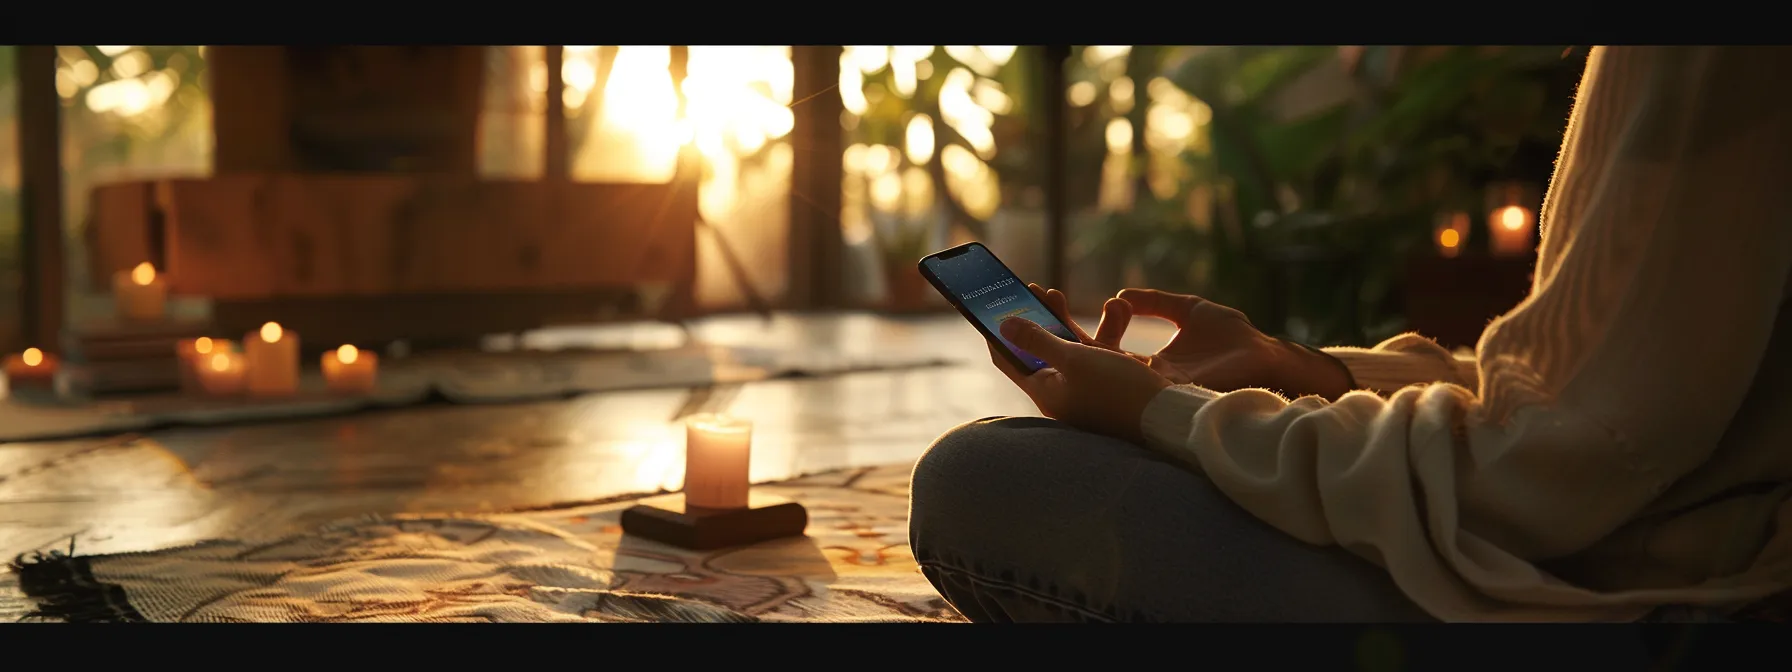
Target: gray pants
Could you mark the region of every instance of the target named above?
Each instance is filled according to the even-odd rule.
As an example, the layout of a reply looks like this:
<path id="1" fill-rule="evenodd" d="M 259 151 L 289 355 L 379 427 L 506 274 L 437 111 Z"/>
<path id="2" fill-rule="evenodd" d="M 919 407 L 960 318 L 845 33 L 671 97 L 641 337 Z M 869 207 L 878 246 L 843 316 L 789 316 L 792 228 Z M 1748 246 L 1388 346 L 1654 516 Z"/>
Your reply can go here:
<path id="1" fill-rule="evenodd" d="M 1434 622 L 1432 618 L 1405 597 L 1382 569 L 1339 548 L 1310 546 L 1260 521 L 1228 499 L 1207 478 L 1131 443 L 1076 431 L 1044 418 L 993 418 L 965 424 L 941 436 L 916 465 L 911 488 L 911 546 L 922 571 L 946 599 L 972 621 L 1223 622 Z"/>

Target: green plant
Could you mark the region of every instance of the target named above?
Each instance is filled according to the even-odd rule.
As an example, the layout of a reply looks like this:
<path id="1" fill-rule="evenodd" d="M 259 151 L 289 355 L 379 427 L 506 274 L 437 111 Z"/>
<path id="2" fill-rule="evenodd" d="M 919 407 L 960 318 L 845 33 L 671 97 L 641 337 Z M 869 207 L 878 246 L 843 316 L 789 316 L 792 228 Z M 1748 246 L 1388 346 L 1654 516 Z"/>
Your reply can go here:
<path id="1" fill-rule="evenodd" d="M 1176 86 L 1210 107 L 1210 150 L 1184 152 L 1187 174 L 1177 195 L 1163 200 L 1140 188 L 1141 202 L 1093 227 L 1088 249 L 1137 262 L 1149 283 L 1168 289 L 1196 291 L 1244 310 L 1267 329 L 1307 341 L 1365 344 L 1401 328 L 1396 302 L 1401 261 L 1428 238 L 1434 215 L 1444 208 L 1468 208 L 1486 178 L 1510 167 L 1520 147 L 1558 144 L 1571 96 L 1560 90 L 1562 69 L 1579 67 L 1558 47 L 1422 47 L 1182 47 L 1143 55 L 1152 61 L 1133 65 L 1147 72 L 1165 73 Z M 1188 212 L 1188 192 L 1208 188 L 1214 193 L 1212 227 L 1195 227 Z M 1337 95 L 1314 102 L 1311 85 L 1328 77 Z"/>

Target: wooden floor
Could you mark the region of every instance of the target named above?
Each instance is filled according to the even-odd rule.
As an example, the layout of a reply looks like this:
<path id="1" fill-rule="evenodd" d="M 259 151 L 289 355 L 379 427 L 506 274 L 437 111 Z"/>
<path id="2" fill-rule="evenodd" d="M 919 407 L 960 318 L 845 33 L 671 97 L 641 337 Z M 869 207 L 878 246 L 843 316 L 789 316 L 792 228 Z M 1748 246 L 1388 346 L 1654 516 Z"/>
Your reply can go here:
<path id="1" fill-rule="evenodd" d="M 365 513 L 498 511 L 551 506 L 679 487 L 683 473 L 682 431 L 674 419 L 691 410 L 723 411 L 752 419 L 756 424 L 752 475 L 756 481 L 773 481 L 829 469 L 910 462 L 940 433 L 961 422 L 994 415 L 1034 414 L 1033 406 L 991 364 L 980 336 L 954 314 L 900 319 L 861 314 L 712 318 L 695 326 L 697 336 L 712 343 L 794 348 L 829 348 L 852 354 L 925 353 L 961 360 L 958 366 L 757 383 L 731 388 L 604 393 L 565 401 L 496 406 L 431 406 L 282 423 L 168 431 L 77 441 L 0 444 L 0 558 L 52 548 L 86 554 L 149 550 L 248 533 L 279 533 Z M 643 345 L 678 336 L 659 324 L 537 334 L 531 339 L 618 339 Z M 9 574 L 0 572 L 0 622 L 12 621 L 24 609 Z M 1168 338 L 1167 324 L 1140 323 L 1127 340 L 1133 350 L 1149 347 Z"/>

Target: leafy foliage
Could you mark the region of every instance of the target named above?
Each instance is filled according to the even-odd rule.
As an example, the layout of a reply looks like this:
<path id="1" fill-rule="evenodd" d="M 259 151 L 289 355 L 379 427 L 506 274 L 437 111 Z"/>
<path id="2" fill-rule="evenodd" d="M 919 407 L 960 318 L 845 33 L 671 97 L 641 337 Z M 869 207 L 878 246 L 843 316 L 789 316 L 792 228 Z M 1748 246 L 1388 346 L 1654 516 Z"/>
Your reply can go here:
<path id="1" fill-rule="evenodd" d="M 1174 198 L 1158 199 L 1140 189 L 1141 201 L 1129 212 L 1113 214 L 1093 229 L 1088 248 L 1099 254 L 1124 256 L 1142 266 L 1147 281 L 1160 288 L 1201 293 L 1244 310 L 1267 329 L 1312 342 L 1366 343 L 1400 329 L 1396 296 L 1401 263 L 1414 246 L 1426 242 L 1434 216 L 1445 209 L 1476 210 L 1474 196 L 1488 178 L 1510 168 L 1520 146 L 1559 144 L 1571 97 L 1560 85 L 1562 70 L 1580 68 L 1560 47 L 1336 48 L 1335 47 L 1188 47 L 1144 56 L 1159 59 L 1148 66 L 1211 107 L 1211 151 L 1184 153 L 1191 177 Z M 1212 188 L 1215 226 L 1195 227 L 1186 205 L 1189 189 Z M 1345 93 L 1315 108 L 1289 111 L 1310 99 L 1327 81 Z"/>

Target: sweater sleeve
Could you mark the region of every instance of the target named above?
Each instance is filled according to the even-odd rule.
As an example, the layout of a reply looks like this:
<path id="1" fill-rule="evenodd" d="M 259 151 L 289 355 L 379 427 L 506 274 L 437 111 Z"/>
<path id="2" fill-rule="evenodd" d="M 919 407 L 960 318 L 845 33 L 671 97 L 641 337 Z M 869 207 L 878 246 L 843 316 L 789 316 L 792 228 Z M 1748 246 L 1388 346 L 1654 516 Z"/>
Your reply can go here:
<path id="1" fill-rule="evenodd" d="M 1361 388 L 1387 394 L 1410 385 L 1440 382 L 1457 384 L 1472 389 L 1478 385 L 1477 363 L 1473 357 L 1458 357 L 1430 340 L 1417 334 L 1408 333 L 1388 339 L 1370 349 L 1350 347 L 1331 347 L 1322 349 L 1343 363 Z"/>
<path id="2" fill-rule="evenodd" d="M 1425 381 L 1385 396 L 1353 392 L 1330 404 L 1313 396 L 1291 401 L 1261 389 L 1219 393 L 1190 385 L 1167 388 L 1146 409 L 1142 427 L 1150 446 L 1200 468 L 1232 499 L 1261 519 L 1307 542 L 1342 546 L 1382 565 L 1408 596 L 1443 620 L 1593 620 L 1632 618 L 1662 603 L 1721 604 L 1759 597 L 1783 588 L 1780 578 L 1759 572 L 1683 587 L 1599 593 L 1556 580 L 1532 563 L 1573 554 L 1613 531 L 1711 454 L 1743 399 L 1768 342 L 1792 258 L 1792 140 L 1777 116 L 1791 103 L 1792 49 L 1735 47 L 1597 48 L 1592 53 L 1543 215 L 1543 247 L 1531 297 L 1491 324 L 1478 349 L 1479 389 L 1472 389 L 1435 355 L 1385 347 L 1349 355 L 1353 371 L 1390 371 L 1383 385 Z"/>

